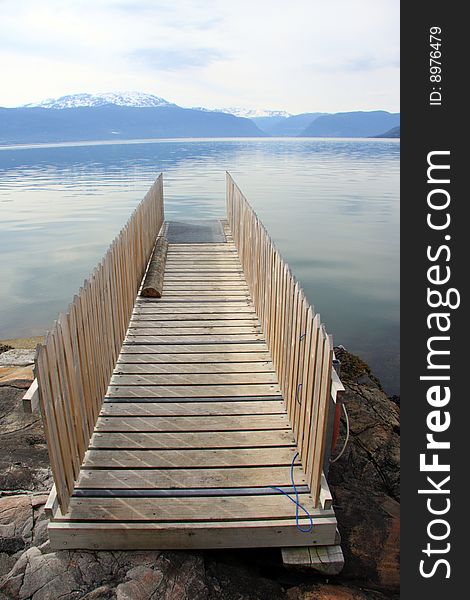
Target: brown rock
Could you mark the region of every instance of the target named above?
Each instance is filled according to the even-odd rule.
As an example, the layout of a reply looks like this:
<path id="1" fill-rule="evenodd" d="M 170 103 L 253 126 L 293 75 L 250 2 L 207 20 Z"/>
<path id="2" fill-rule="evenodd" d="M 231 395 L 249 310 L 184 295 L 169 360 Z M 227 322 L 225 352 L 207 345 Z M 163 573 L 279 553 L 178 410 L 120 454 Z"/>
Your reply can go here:
<path id="1" fill-rule="evenodd" d="M 287 594 L 288 600 L 384 600 L 387 598 L 382 594 L 374 591 L 337 585 L 322 584 L 311 586 L 301 586 L 290 589 Z"/>
<path id="2" fill-rule="evenodd" d="M 329 481 L 335 500 L 335 508 L 342 540 L 342 547 L 345 557 L 345 565 L 342 576 L 347 579 L 360 581 L 363 586 L 396 592 L 399 588 L 399 532 L 400 526 L 399 503 L 399 476 L 400 472 L 399 437 L 399 408 L 396 403 L 391 401 L 371 378 L 368 383 L 357 384 L 359 369 L 354 361 L 350 361 L 355 366 L 351 371 L 354 376 L 343 374 L 342 378 L 346 388 L 344 399 L 350 421 L 350 441 L 341 459 L 330 466 Z M 339 439 L 338 448 L 342 447 L 343 440 Z"/>
<path id="3" fill-rule="evenodd" d="M 24 394 L 24 390 L 9 386 L 2 386 L 0 390 L 0 416 L 2 423 L 0 430 L 0 490 L 11 491 L 29 490 L 48 491 L 51 486 L 51 478 L 49 460 L 40 416 L 36 414 L 24 414 L 22 407 L 22 398 Z"/>
<path id="4" fill-rule="evenodd" d="M 153 569 L 149 567 L 141 566 L 130 570 L 127 574 L 129 581 L 120 584 L 116 589 L 116 600 L 146 600 L 157 592 L 163 578 L 161 571 Z"/>
<path id="5" fill-rule="evenodd" d="M 33 509 L 29 496 L 9 496 L 0 498 L 0 551 L 12 554 L 22 549 L 31 542 L 32 538 L 33 522 Z"/>
<path id="6" fill-rule="evenodd" d="M 17 560 L 12 556 L 5 552 L 0 552 L 0 579 L 7 573 L 9 572 Z"/>
<path id="7" fill-rule="evenodd" d="M 33 365 L 17 367 L 0 367 L 0 386 L 9 385 L 23 389 L 28 389 L 33 381 L 34 380 Z"/>

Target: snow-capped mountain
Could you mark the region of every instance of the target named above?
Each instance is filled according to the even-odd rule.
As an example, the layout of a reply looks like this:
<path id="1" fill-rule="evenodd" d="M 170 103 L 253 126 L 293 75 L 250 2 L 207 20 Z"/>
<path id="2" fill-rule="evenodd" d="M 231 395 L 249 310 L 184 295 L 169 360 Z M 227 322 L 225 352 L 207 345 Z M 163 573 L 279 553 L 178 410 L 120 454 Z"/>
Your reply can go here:
<path id="1" fill-rule="evenodd" d="M 209 109 L 202 107 L 193 107 L 194 110 L 199 110 L 211 112 L 221 112 L 227 114 L 231 114 L 238 117 L 250 118 L 250 119 L 266 117 L 276 117 L 287 118 L 292 115 L 285 111 L 262 109 L 254 109 L 239 107 Z"/>
<path id="2" fill-rule="evenodd" d="M 291 116 L 290 113 L 281 110 L 281 111 L 265 109 L 254 109 L 239 107 L 231 107 L 229 108 L 224 108 L 216 109 L 220 112 L 231 114 L 240 117 L 251 118 L 249 119 L 264 117 L 287 117 Z"/>
<path id="3" fill-rule="evenodd" d="M 160 97 L 150 94 L 138 92 L 122 92 L 116 93 L 113 92 L 109 93 L 96 93 L 98 94 L 83 93 L 68 95 L 57 98 L 46 99 L 38 103 L 32 103 L 24 105 L 24 108 L 43 108 L 62 109 L 84 107 L 97 107 L 106 105 L 110 105 L 133 107 L 148 107 L 175 106 L 173 104 Z"/>

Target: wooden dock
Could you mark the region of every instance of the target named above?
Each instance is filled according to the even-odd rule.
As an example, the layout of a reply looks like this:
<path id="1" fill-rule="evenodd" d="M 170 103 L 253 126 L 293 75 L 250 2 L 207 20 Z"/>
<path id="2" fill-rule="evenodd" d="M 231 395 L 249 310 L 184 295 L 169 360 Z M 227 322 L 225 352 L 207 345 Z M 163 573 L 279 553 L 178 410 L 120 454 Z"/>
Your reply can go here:
<path id="1" fill-rule="evenodd" d="M 169 239 L 162 299 L 128 295 L 129 316 L 121 345 L 114 319 L 126 324 L 126 309 L 106 294 L 111 310 L 104 308 L 95 293 L 92 304 L 75 301 L 81 315 L 72 307 L 69 315 L 62 316 L 44 346 L 39 348 L 37 369 L 41 404 L 57 489 L 49 503 L 49 535 L 54 548 L 132 549 L 323 546 L 336 544 L 336 522 L 328 487 L 321 468 L 331 381 L 331 342 L 286 267 L 278 261 L 276 249 L 262 246 L 262 235 L 252 237 L 233 226 L 234 212 L 242 207 L 233 203 L 233 189 L 228 221 L 222 222 L 225 241 L 182 242 L 180 227 L 175 244 Z M 113 335 L 106 341 L 105 327 L 80 342 L 78 322 L 100 324 L 99 310 L 108 311 L 104 319 Z M 106 263 L 102 272 L 109 275 L 109 293 L 113 282 L 124 281 L 125 269 L 112 270 Z M 143 269 L 134 269 L 139 286 Z M 87 399 L 95 381 L 95 399 Z M 257 269 L 247 264 L 254 258 Z M 249 260 L 248 245 L 254 250 Z M 107 279 L 96 275 L 97 283 Z"/>

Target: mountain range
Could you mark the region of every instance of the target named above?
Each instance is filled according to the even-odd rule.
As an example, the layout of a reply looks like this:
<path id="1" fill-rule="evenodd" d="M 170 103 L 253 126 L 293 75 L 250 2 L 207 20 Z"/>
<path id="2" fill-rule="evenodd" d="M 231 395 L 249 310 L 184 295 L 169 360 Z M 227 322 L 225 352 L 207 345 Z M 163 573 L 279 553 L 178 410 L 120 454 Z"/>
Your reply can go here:
<path id="1" fill-rule="evenodd" d="M 400 122 L 400 115 L 380 111 L 327 114 L 315 112 L 293 115 L 285 111 L 261 109 L 230 108 L 208 109 L 202 107 L 184 108 L 155 95 L 135 92 L 93 94 L 86 93 L 70 95 L 13 108 L 0 108 L 0 144 L 37 143 L 123 139 L 222 137 L 310 136 L 317 137 L 389 137 L 396 137 L 396 130 Z"/>

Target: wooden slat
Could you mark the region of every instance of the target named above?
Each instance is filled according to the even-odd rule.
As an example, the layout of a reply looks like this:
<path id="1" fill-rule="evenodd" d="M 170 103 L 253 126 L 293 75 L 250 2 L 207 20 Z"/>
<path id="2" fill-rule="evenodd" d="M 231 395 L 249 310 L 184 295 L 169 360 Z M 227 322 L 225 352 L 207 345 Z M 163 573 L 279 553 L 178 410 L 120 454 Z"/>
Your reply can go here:
<path id="1" fill-rule="evenodd" d="M 228 371 L 232 371 L 232 363 L 240 363 L 243 365 L 250 363 L 255 363 L 264 364 L 270 360 L 270 356 L 265 347 L 264 351 L 254 352 L 211 352 L 207 354 L 203 352 L 198 352 L 184 351 L 179 353 L 175 351 L 168 353 L 167 348 L 157 347 L 160 351 L 151 348 L 148 352 L 145 349 L 133 352 L 126 345 L 123 349 L 118 361 L 116 369 L 120 370 L 122 364 L 146 364 L 150 366 L 156 364 L 158 365 L 163 364 L 168 365 L 184 363 L 184 364 L 197 365 L 211 365 L 218 363 L 226 366 Z M 250 366 L 246 370 L 255 370 L 255 366 Z M 201 349 L 198 345 L 195 349 Z"/>
<path id="2" fill-rule="evenodd" d="M 121 469 L 117 470 L 97 469 L 90 470 L 82 468 L 76 488 L 111 489 L 147 489 L 154 490 L 158 489 L 239 488 L 279 486 L 291 486 L 290 465 L 289 466 L 237 468 L 231 467 L 219 468 L 167 469 L 155 469 L 127 470 Z M 300 486 L 306 485 L 306 479 L 301 467 L 296 467 L 294 473 L 296 484 Z"/>
<path id="3" fill-rule="evenodd" d="M 178 313 L 182 312 L 193 313 L 232 312 L 235 310 L 238 312 L 255 312 L 253 305 L 249 300 L 241 299 L 232 302 L 210 301 L 198 299 L 182 301 L 169 301 L 165 298 L 159 299 L 152 299 L 140 297 L 136 299 L 134 314 L 141 312 L 145 312 L 166 311 L 170 313 Z"/>
<path id="4" fill-rule="evenodd" d="M 235 334 L 216 333 L 193 335 L 189 334 L 185 335 L 180 334 L 176 335 L 152 335 L 148 333 L 140 335 L 130 330 L 127 335 L 125 341 L 126 344 L 132 343 L 166 345 L 184 345 L 189 346 L 198 344 L 202 346 L 209 345 L 222 344 L 230 342 L 239 345 L 244 342 L 261 342 L 265 339 L 262 334 L 254 332 L 252 333 Z M 200 350 L 204 351 L 204 347 Z"/>
<path id="5" fill-rule="evenodd" d="M 254 325 L 234 327 L 223 323 L 217 326 L 211 325 L 207 325 L 196 327 L 176 327 L 170 328 L 148 323 L 141 324 L 131 323 L 128 332 L 128 337 L 135 336 L 171 336 L 175 338 L 180 337 L 183 342 L 187 336 L 199 336 L 220 335 L 233 337 L 233 335 L 240 336 L 258 334 L 262 337 L 259 326 Z"/>
<path id="6" fill-rule="evenodd" d="M 68 504 L 68 495 L 72 492 L 74 479 L 78 477 L 79 469 L 122 343 L 133 306 L 134 300 L 157 234 L 163 222 L 163 205 L 162 180 L 160 176 L 136 209 L 109 249 L 101 262 L 74 298 L 67 315 L 62 315 L 38 350 L 38 385 L 41 408 L 58 500 L 61 508 L 65 510 Z"/>
<path id="7" fill-rule="evenodd" d="M 146 468 L 163 468 L 220 467 L 267 466 L 290 466 L 296 451 L 294 447 L 282 447 L 280 448 L 267 448 L 220 449 L 214 450 L 207 449 L 197 450 L 182 450 L 154 452 L 142 450 L 89 450 L 86 455 L 84 463 L 85 468 L 139 469 Z"/>
<path id="8" fill-rule="evenodd" d="M 133 432 L 125 433 L 94 433 L 91 440 L 90 448 L 123 449 L 159 449 L 168 450 L 193 448 L 198 449 L 227 448 L 292 447 L 295 443 L 291 431 L 279 430 L 272 431 L 239 431 L 231 432 L 229 437 L 225 432 L 218 433 L 212 432 L 182 433 L 137 433 Z"/>
<path id="9" fill-rule="evenodd" d="M 212 360 L 211 353 L 228 353 L 232 354 L 237 353 L 266 353 L 267 349 L 266 345 L 260 342 L 246 343 L 226 343 L 226 338 L 222 342 L 214 343 L 196 343 L 188 342 L 176 344 L 152 342 L 148 343 L 143 340 L 139 340 L 139 345 L 130 339 L 126 339 L 121 352 L 121 357 L 125 355 L 143 353 L 147 354 L 154 353 L 160 353 L 169 354 L 173 353 L 182 354 L 187 353 L 191 354 L 196 353 L 204 354 L 208 362 Z"/>
<path id="10" fill-rule="evenodd" d="M 272 363 L 267 361 L 263 362 L 226 362 L 222 357 L 222 362 L 207 362 L 201 363 L 193 362 L 177 363 L 173 362 L 167 363 L 146 363 L 132 364 L 118 362 L 114 371 L 116 375 L 133 374 L 165 374 L 169 375 L 188 374 L 213 374 L 226 373 L 230 374 L 235 373 L 251 374 L 255 373 L 274 374 Z"/>
<path id="11" fill-rule="evenodd" d="M 145 385 L 149 386 L 158 385 L 179 385 L 183 386 L 204 385 L 248 384 L 267 384 L 277 384 L 277 375 L 273 372 L 265 373 L 231 373 L 179 374 L 174 373 L 168 374 L 125 374 L 127 375 L 113 374 L 111 381 L 111 385 Z"/>
<path id="12" fill-rule="evenodd" d="M 228 173 L 226 184 L 227 194 L 227 214 L 229 229 L 238 252 L 248 286 L 271 352 L 288 413 L 302 456 L 302 460 L 312 483 L 315 502 L 319 500 L 322 458 L 326 442 L 326 427 L 331 377 L 331 361 L 324 352 L 324 335 L 319 339 L 320 318 L 309 305 L 299 285 L 286 265 L 256 215 Z"/>
<path id="13" fill-rule="evenodd" d="M 108 401 L 103 404 L 101 413 L 101 417 L 110 416 L 138 416 L 142 417 L 157 416 L 215 416 L 226 415 L 285 414 L 282 401 L 278 400 L 272 400 L 270 401 L 248 401 L 238 402 L 234 401 L 226 402 L 215 401 L 207 402 L 146 402 L 140 403 L 136 402 L 122 403 L 123 402 L 115 403 Z"/>
<path id="14" fill-rule="evenodd" d="M 278 414 L 276 415 L 256 415 L 216 416 L 203 415 L 199 416 L 161 416 L 155 417 L 146 415 L 142 417 L 134 416 L 129 417 L 107 416 L 100 416 L 95 427 L 95 432 L 168 432 L 227 431 L 270 430 L 290 428 L 286 414 Z"/>
<path id="15" fill-rule="evenodd" d="M 63 520 L 96 521 L 121 521 L 178 522 L 228 520 L 264 519 L 285 518 L 292 519 L 295 513 L 295 506 L 289 499 L 273 490 L 273 494 L 264 496 L 236 496 L 225 498 L 223 502 L 217 502 L 210 498 L 172 498 L 170 503 L 166 498 L 126 498 L 125 502 L 118 498 L 71 498 L 69 512 L 62 517 L 55 518 L 57 523 Z M 309 494 L 299 494 L 299 502 L 312 514 L 318 514 Z M 308 523 L 308 519 L 300 517 L 301 522 Z"/>
<path id="16" fill-rule="evenodd" d="M 201 397 L 266 396 L 280 396 L 280 391 L 279 386 L 275 384 L 253 384 L 249 385 L 233 384 L 225 385 L 199 385 L 187 386 L 157 385 L 149 386 L 131 385 L 109 386 L 107 394 L 108 398 L 132 398 Z"/>
<path id="17" fill-rule="evenodd" d="M 259 326 L 259 322 L 255 314 L 249 318 L 242 318 L 236 313 L 230 313 L 227 315 L 219 315 L 220 318 L 216 319 L 213 318 L 194 320 L 194 316 L 191 318 L 178 319 L 174 320 L 168 319 L 164 319 L 164 315 L 135 315 L 131 320 L 129 324 L 130 328 L 143 326 L 148 327 L 175 328 L 189 328 L 194 327 L 198 328 L 205 327 L 221 327 L 225 326 L 234 327 L 254 327 Z"/>
<path id="18" fill-rule="evenodd" d="M 84 544 L 88 537 L 87 521 L 93 527 L 95 546 L 118 543 L 127 548 L 156 544 L 139 526 L 139 522 L 158 528 L 158 547 L 198 547 L 240 544 L 239 531 L 229 523 L 242 523 L 257 539 L 257 545 L 305 544 L 305 536 L 296 529 L 294 503 L 272 487 L 291 489 L 291 465 L 298 446 L 303 460 L 294 467 L 295 483 L 302 487 L 299 499 L 316 519 L 308 544 L 326 540 L 333 544 L 336 524 L 322 471 L 331 376 L 332 343 L 263 226 L 232 180 L 227 179 L 228 224 L 223 224 L 228 244 L 169 244 L 162 299 L 135 298 L 163 216 L 161 177 L 135 212 L 90 279 L 86 281 L 67 318 L 62 316 L 41 356 L 43 377 L 41 395 L 54 403 L 40 408 L 53 422 L 48 436 L 54 455 L 53 475 L 63 480 L 57 496 L 64 514 L 58 509 L 51 530 L 62 547 Z M 69 498 L 91 432 L 93 432 L 76 488 L 76 497 Z M 229 533 L 229 541 L 221 542 L 214 523 Z M 110 542 L 99 537 L 100 528 L 114 539 Z M 185 532 L 196 528 L 201 533 L 190 539 Z M 301 513 L 300 524 L 309 525 L 309 520 Z M 303 492 L 310 484 L 313 496 Z M 74 531 L 67 542 L 66 531 Z"/>
<path id="19" fill-rule="evenodd" d="M 315 525 L 310 535 L 297 530 L 295 518 L 279 520 L 213 521 L 184 523 L 172 522 L 170 527 L 168 523 L 136 522 L 117 523 L 113 522 L 54 522 L 49 525 L 49 535 L 54 548 L 67 550 L 88 548 L 111 550 L 135 550 L 170 549 L 243 548 L 255 548 L 267 546 L 284 547 L 300 545 L 320 545 L 331 544 L 334 539 L 337 525 L 336 520 L 331 512 L 331 516 L 315 519 Z M 302 527 L 308 526 L 308 520 Z"/>

